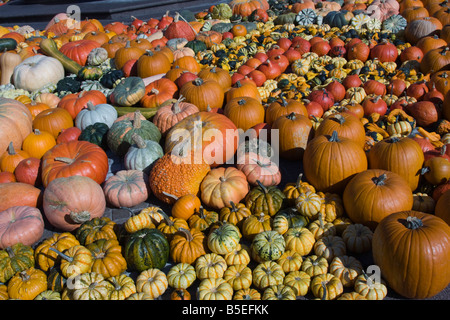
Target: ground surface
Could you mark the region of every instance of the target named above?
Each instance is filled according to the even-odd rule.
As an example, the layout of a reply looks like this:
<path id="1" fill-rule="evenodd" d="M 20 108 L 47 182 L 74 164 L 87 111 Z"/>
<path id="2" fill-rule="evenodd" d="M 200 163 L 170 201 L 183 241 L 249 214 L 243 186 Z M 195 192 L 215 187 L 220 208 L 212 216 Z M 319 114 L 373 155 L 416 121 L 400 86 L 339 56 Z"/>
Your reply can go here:
<path id="1" fill-rule="evenodd" d="M 114 21 L 120 21 L 126 23 L 131 22 L 131 16 L 146 20 L 152 17 L 159 18 L 168 11 L 173 12 L 185 9 L 198 12 L 208 8 L 213 4 L 211 0 L 194 0 L 190 1 L 174 0 L 156 0 L 136 1 L 114 0 L 90 1 L 66 1 L 62 3 L 48 0 L 13 0 L 0 7 L 0 25 L 7 26 L 20 25 L 29 25 L 37 29 L 42 29 L 55 14 L 62 12 L 67 12 L 68 5 L 76 5 L 80 7 L 81 19 L 90 18 L 97 18 L 104 24 Z M 293 182 L 301 171 L 301 167 L 298 163 L 281 161 L 280 166 L 282 177 L 281 188 L 288 182 Z M 107 208 L 104 215 L 110 218 L 118 224 L 124 223 L 131 213 L 126 209 Z M 133 214 L 150 205 L 157 205 L 167 212 L 171 209 L 151 195 L 148 201 L 132 208 Z M 450 284 L 447 288 L 429 300 L 450 300 Z M 123 168 L 120 160 L 111 156 L 111 174 Z M 365 268 L 374 263 L 370 253 L 359 257 Z M 394 290 L 388 290 L 387 300 L 405 299 L 395 294 Z M 48 238 L 55 231 L 48 225 L 42 238 Z M 162 299 L 166 299 L 170 292 L 168 290 Z M 299 299 L 312 299 L 311 295 Z M 214 1 L 214 5 L 226 1 L 220 1 Z M 195 297 L 195 291 L 192 291 L 193 297 Z M 171 267 L 167 264 L 166 268 Z"/>

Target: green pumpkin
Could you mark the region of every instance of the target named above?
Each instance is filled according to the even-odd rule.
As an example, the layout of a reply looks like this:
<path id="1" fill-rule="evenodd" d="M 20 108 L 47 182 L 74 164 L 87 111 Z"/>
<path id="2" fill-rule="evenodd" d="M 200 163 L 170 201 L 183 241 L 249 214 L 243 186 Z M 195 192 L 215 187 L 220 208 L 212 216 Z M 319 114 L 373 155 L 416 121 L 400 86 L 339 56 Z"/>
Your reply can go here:
<path id="1" fill-rule="evenodd" d="M 58 292 L 62 292 L 65 288 L 67 280 L 61 273 L 60 268 L 59 270 L 59 265 L 55 265 L 48 271 L 47 282 L 47 286 L 48 290 L 50 290 Z"/>
<path id="2" fill-rule="evenodd" d="M 169 256 L 169 242 L 162 232 L 154 228 L 152 229 L 144 228 L 127 236 L 123 249 L 123 256 L 125 257 L 129 269 L 140 272 L 152 268 L 162 269 L 167 263 Z"/>
<path id="3" fill-rule="evenodd" d="M 5 283 L 17 273 L 25 270 L 29 268 L 34 266 L 35 262 L 34 254 L 34 250 L 29 246 L 18 243 L 10 247 L 5 248 L 4 250 L 0 250 L 0 283 Z"/>
<path id="4" fill-rule="evenodd" d="M 75 235 L 77 239 L 81 245 L 86 245 L 94 241 L 101 239 L 117 239 L 115 232 L 117 224 L 109 218 L 105 216 L 101 217 L 96 217 L 88 221 L 84 222 L 81 226 L 76 229 Z"/>
<path id="5" fill-rule="evenodd" d="M 123 71 L 119 69 L 120 70 L 112 70 L 105 73 L 99 80 L 100 84 L 106 88 L 112 89 L 116 85 L 117 81 L 125 77 L 125 75 Z"/>
<path id="6" fill-rule="evenodd" d="M 236 248 L 240 241 L 241 235 L 238 227 L 232 224 L 225 222 L 218 227 L 214 229 L 209 233 L 207 241 L 208 248 L 213 252 L 219 254 L 223 255 L 228 253 L 232 251 Z"/>
<path id="7" fill-rule="evenodd" d="M 107 145 L 115 154 L 121 156 L 125 155 L 128 150 L 133 143 L 132 134 L 136 133 L 145 140 L 151 140 L 157 142 L 159 142 L 161 138 L 161 133 L 157 126 L 150 121 L 140 119 L 140 113 L 137 111 L 133 120 L 122 120 L 114 123 L 109 130 L 107 134 Z"/>
<path id="8" fill-rule="evenodd" d="M 107 133 L 109 130 L 109 128 L 107 124 L 99 122 L 96 122 L 96 123 L 89 125 L 84 129 L 82 131 L 78 139 L 79 140 L 83 141 L 87 141 L 97 145 L 103 148 L 106 148 L 107 144 Z"/>
<path id="9" fill-rule="evenodd" d="M 219 3 L 213 7 L 213 9 L 211 13 L 213 19 L 218 19 L 223 20 L 231 18 L 233 14 L 231 7 L 226 3 Z"/>
<path id="10" fill-rule="evenodd" d="M 207 50 L 207 46 L 206 45 L 203 41 L 197 40 L 191 40 L 184 46 L 193 50 L 196 54 L 199 52 Z"/>
<path id="11" fill-rule="evenodd" d="M 285 246 L 286 246 L 284 238 L 281 234 L 276 231 L 271 230 L 267 230 L 259 233 L 255 236 L 253 240 L 251 245 L 254 251 L 261 259 L 266 261 L 279 259 L 285 251 Z"/>
<path id="12" fill-rule="evenodd" d="M 227 32 L 228 32 L 232 29 L 233 25 L 232 23 L 224 22 L 220 22 L 215 24 L 211 27 L 211 31 L 214 31 L 222 33 Z"/>
<path id="13" fill-rule="evenodd" d="M 61 298 L 61 294 L 62 293 L 51 290 L 47 290 L 40 293 L 40 294 L 36 296 L 34 300 L 62 300 Z"/>
<path id="14" fill-rule="evenodd" d="M 286 197 L 284 193 L 280 189 L 275 186 L 271 186 L 267 187 L 261 184 L 262 183 L 257 180 L 258 186 L 252 188 L 245 198 L 245 203 L 252 213 L 258 215 L 262 212 L 262 213 L 274 216 L 277 212 L 285 207 L 285 201 Z"/>
<path id="15" fill-rule="evenodd" d="M 62 93 L 66 94 L 71 93 L 76 93 L 80 91 L 81 87 L 81 82 L 75 78 L 73 77 L 65 77 L 57 82 L 55 93 Z"/>
<path id="16" fill-rule="evenodd" d="M 130 146 L 130 147 L 124 157 L 124 165 L 127 170 L 138 170 L 142 171 L 147 174 L 150 172 L 151 168 L 155 161 L 164 156 L 164 151 L 161 145 L 157 142 L 150 140 L 144 140 L 137 134 L 132 137 L 134 144 Z"/>
<path id="17" fill-rule="evenodd" d="M 289 12 L 287 13 L 281 14 L 276 17 L 273 21 L 275 25 L 293 24 L 295 21 L 297 14 L 294 12 Z"/>
<path id="18" fill-rule="evenodd" d="M 130 107 L 135 105 L 139 103 L 139 102 L 145 94 L 145 84 L 142 78 L 138 77 L 129 77 L 121 80 L 115 87 L 109 97 L 112 104 L 124 107 Z"/>
<path id="19" fill-rule="evenodd" d="M 79 71 L 77 75 L 78 78 L 82 80 L 97 80 L 101 78 L 103 74 L 103 71 L 100 67 L 96 66 L 83 66 Z"/>
<path id="20" fill-rule="evenodd" d="M 275 215 L 274 219 L 277 216 L 284 216 L 288 221 L 289 228 L 296 227 L 306 227 L 309 223 L 309 219 L 306 217 L 298 213 L 298 212 L 295 208 L 289 207 L 281 210 Z"/>
<path id="21" fill-rule="evenodd" d="M 343 10 L 339 11 L 332 11 L 327 14 L 323 19 L 323 23 L 328 25 L 333 28 L 334 27 L 341 28 L 344 26 L 348 25 L 353 17 L 352 13 L 346 10 Z"/>
<path id="22" fill-rule="evenodd" d="M 247 32 L 250 32 L 257 29 L 257 26 L 255 22 L 247 21 L 242 21 L 244 22 L 240 22 L 239 24 L 244 26 L 246 28 Z"/>

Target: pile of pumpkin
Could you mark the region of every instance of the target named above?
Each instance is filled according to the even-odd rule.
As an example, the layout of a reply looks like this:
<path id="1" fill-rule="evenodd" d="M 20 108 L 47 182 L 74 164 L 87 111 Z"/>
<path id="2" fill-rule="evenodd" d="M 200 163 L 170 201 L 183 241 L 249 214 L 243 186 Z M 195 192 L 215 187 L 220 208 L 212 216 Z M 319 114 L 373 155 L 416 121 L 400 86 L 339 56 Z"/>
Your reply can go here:
<path id="1" fill-rule="evenodd" d="M 319 299 L 384 299 L 389 288 L 405 298 L 427 299 L 441 292 L 450 283 L 450 153 L 449 10 L 446 1 L 434 0 L 314 1 L 234 0 L 195 14 L 186 10 L 145 21 L 133 17 L 132 23 L 116 22 L 104 25 L 94 18 L 76 22 L 59 13 L 43 31 L 27 26 L 0 27 L 0 151 L 0 299 L 99 299 L 103 300 L 158 299 L 170 292 L 170 299 L 190 299 L 195 285 L 196 299 L 262 299 L 291 300 L 306 296 Z M 281 185 L 280 163 L 272 158 L 275 148 L 283 162 L 296 163 L 303 170 L 297 180 Z M 106 206 L 131 210 L 131 216 L 121 225 L 104 216 Z M 371 255 L 383 278 L 376 281 L 358 258 L 365 254 Z M 136 212 L 131 209 L 151 198 L 171 206 L 169 213 L 154 204 Z M 111 172 L 111 155 L 119 158 L 124 170 Z M 225 133 L 239 130 L 248 133 L 246 142 Z M 53 229 L 53 237 L 42 239 L 45 226 Z"/>

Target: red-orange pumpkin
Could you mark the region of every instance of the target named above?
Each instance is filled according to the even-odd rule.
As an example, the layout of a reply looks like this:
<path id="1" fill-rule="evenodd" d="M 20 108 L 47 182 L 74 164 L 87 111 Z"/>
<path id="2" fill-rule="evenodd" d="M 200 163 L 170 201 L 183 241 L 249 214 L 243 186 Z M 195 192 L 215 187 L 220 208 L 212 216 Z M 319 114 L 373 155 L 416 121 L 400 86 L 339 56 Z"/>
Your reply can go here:
<path id="1" fill-rule="evenodd" d="M 78 175 L 89 177 L 99 184 L 103 183 L 109 170 L 108 159 L 105 151 L 100 147 L 92 143 L 85 141 L 76 141 L 58 144 L 48 151 L 42 158 L 42 182 L 45 187 L 53 180 L 60 177 L 68 177 Z"/>

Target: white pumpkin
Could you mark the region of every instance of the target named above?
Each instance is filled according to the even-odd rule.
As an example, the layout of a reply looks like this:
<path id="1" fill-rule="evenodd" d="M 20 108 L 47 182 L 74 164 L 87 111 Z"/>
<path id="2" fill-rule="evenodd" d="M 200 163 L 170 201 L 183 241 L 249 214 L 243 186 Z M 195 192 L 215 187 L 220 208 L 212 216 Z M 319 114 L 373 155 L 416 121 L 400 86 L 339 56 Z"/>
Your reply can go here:
<path id="1" fill-rule="evenodd" d="M 112 105 L 108 104 L 102 104 L 94 105 L 89 101 L 86 108 L 81 110 L 78 114 L 75 120 L 75 126 L 81 130 L 83 130 L 90 125 L 100 122 L 105 124 L 110 128 L 114 122 L 118 117 L 117 111 Z"/>
<path id="2" fill-rule="evenodd" d="M 36 55 L 28 58 L 23 61 L 13 69 L 12 82 L 17 89 L 22 89 L 31 92 L 41 89 L 48 85 L 56 85 L 58 81 L 64 78 L 65 72 L 63 65 L 55 58 L 42 55 Z"/>

